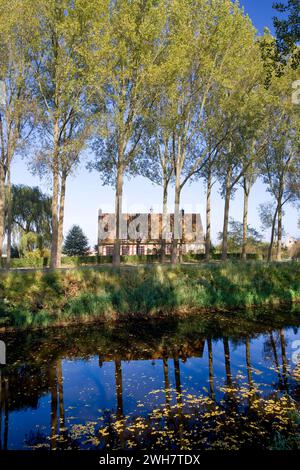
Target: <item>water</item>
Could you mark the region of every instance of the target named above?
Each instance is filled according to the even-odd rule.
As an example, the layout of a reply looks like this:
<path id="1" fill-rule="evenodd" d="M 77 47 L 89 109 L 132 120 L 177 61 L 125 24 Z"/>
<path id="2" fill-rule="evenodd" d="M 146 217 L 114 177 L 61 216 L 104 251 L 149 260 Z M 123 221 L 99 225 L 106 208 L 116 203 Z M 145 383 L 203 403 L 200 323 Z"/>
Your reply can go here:
<path id="1" fill-rule="evenodd" d="M 300 315 L 298 310 L 290 312 L 270 312 L 263 323 L 247 322 L 240 319 L 226 320 L 220 316 L 190 317 L 186 319 L 124 324 L 110 326 L 98 324 L 0 335 L 7 348 L 7 366 L 1 366 L 1 396 L 0 443 L 1 449 L 118 449 L 122 448 L 186 450 L 194 449 L 293 448 L 299 446 L 299 420 L 298 407 L 300 399 L 300 355 Z"/>

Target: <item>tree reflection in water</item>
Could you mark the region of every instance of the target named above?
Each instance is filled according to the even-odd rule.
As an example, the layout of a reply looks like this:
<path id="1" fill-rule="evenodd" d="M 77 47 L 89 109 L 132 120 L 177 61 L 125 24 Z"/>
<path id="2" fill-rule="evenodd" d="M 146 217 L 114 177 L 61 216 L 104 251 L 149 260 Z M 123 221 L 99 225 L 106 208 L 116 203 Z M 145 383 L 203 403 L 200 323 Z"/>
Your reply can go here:
<path id="1" fill-rule="evenodd" d="M 71 448 L 102 448 L 107 446 L 111 449 L 128 448 L 170 449 L 267 448 L 277 445 L 278 437 L 288 448 L 297 447 L 299 434 L 294 417 L 299 404 L 299 383 L 291 372 L 290 349 L 291 338 L 297 339 L 298 330 L 286 328 L 283 320 L 274 330 L 251 323 L 218 321 L 218 317 L 200 319 L 194 317 L 184 320 L 169 320 L 165 322 L 136 325 L 92 326 L 6 335 L 8 364 L 0 370 L 0 448 L 46 448 L 54 451 Z M 86 368 L 96 357 L 98 370 L 106 369 L 106 379 L 102 378 L 100 391 L 110 384 L 115 393 L 105 392 L 107 406 L 102 409 L 101 400 L 95 397 L 96 391 L 90 396 L 85 381 L 89 376 Z M 10 417 L 26 420 L 28 410 L 36 411 L 36 422 L 25 430 L 22 441 L 16 442 L 17 432 L 13 427 L 9 428 Z M 75 368 L 77 393 L 86 398 L 87 403 L 74 399 L 75 391 L 65 396 L 65 382 L 71 379 L 65 361 L 71 361 Z M 131 362 L 136 360 L 137 382 L 131 386 L 128 376 Z M 159 366 L 155 378 L 151 376 L 147 365 L 155 360 Z M 48 426 L 42 427 L 40 421 L 48 410 Z M 43 409 L 41 403 L 44 397 L 49 399 L 49 405 Z M 143 396 L 141 400 L 137 400 L 137 384 Z M 152 382 L 160 384 L 158 389 L 151 389 Z M 244 378 L 233 371 L 244 370 Z M 86 415 L 81 415 L 83 406 L 87 406 Z M 254 359 L 261 356 L 263 362 Z M 129 394 L 130 385 L 134 390 Z M 75 406 L 70 407 L 70 399 Z"/>

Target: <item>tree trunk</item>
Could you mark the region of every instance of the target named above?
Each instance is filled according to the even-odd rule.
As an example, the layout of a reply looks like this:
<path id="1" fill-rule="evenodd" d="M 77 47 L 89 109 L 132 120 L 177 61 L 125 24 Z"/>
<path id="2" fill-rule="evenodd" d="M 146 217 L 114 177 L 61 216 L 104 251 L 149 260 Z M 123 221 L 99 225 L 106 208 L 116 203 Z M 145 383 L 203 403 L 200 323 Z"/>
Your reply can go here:
<path id="1" fill-rule="evenodd" d="M 174 265 L 178 263 L 178 243 L 180 239 L 180 228 L 181 224 L 180 215 L 180 211 L 179 207 L 180 203 L 180 186 L 179 177 L 176 177 L 175 194 L 174 216 L 173 225 L 173 230 L 172 251 L 172 264 Z"/>
<path id="2" fill-rule="evenodd" d="M 212 180 L 212 176 L 211 165 L 209 168 L 207 182 L 206 206 L 206 229 L 205 250 L 205 256 L 206 262 L 210 260 L 211 238 L 211 202 Z"/>
<path id="3" fill-rule="evenodd" d="M 209 370 L 209 376 L 210 392 L 210 396 L 213 401 L 215 401 L 214 379 L 213 364 L 213 358 L 212 339 L 210 338 L 207 339 L 208 350 Z"/>
<path id="4" fill-rule="evenodd" d="M 5 213 L 5 178 L 4 163 L 1 163 L 0 166 L 0 269 L 2 265 L 3 244 L 4 238 L 4 227 L 5 219 L 4 221 Z"/>
<path id="5" fill-rule="evenodd" d="M 2 384 L 2 372 L 0 367 L 0 451 L 2 451 L 2 417 L 3 401 Z"/>
<path id="6" fill-rule="evenodd" d="M 288 375 L 288 362 L 286 350 L 286 344 L 285 333 L 283 329 L 281 329 L 280 332 L 281 353 L 282 359 L 282 369 L 283 375 L 286 379 Z"/>
<path id="7" fill-rule="evenodd" d="M 222 260 L 225 261 L 227 260 L 228 248 L 228 234 L 229 212 L 230 207 L 231 191 L 231 174 L 232 172 L 231 167 L 227 173 L 226 180 L 225 205 L 224 212 L 223 238 L 222 249 Z"/>
<path id="8" fill-rule="evenodd" d="M 5 403 L 4 420 L 4 435 L 3 450 L 8 450 L 8 442 L 9 422 L 9 418 L 8 401 L 9 397 L 8 382 L 8 378 L 5 378 L 4 380 L 5 392 L 5 400 L 4 405 Z"/>
<path id="9" fill-rule="evenodd" d="M 116 359 L 115 362 L 115 376 L 116 388 L 117 408 L 117 414 L 118 420 L 122 418 L 123 416 L 123 392 L 122 371 L 122 364 L 120 359 Z"/>
<path id="10" fill-rule="evenodd" d="M 7 170 L 7 248 L 6 269 L 10 269 L 11 263 L 11 252 L 12 232 L 12 192 L 11 179 L 11 175 L 10 166 Z"/>
<path id="11" fill-rule="evenodd" d="M 282 204 L 281 199 L 278 206 L 278 235 L 277 252 L 276 257 L 277 261 L 281 261 L 282 257 Z"/>
<path id="12" fill-rule="evenodd" d="M 249 337 L 247 337 L 246 340 L 245 344 L 246 346 L 246 359 L 247 371 L 248 379 L 249 389 L 252 390 L 254 385 L 253 380 L 252 370 L 251 361 L 251 352 L 250 347 L 251 345 Z"/>
<path id="13" fill-rule="evenodd" d="M 61 181 L 60 203 L 59 212 L 59 217 L 58 236 L 58 240 L 57 261 L 57 268 L 61 267 L 62 248 L 63 238 L 63 233 L 64 215 L 65 205 L 66 183 L 66 179 L 67 177 L 65 173 L 63 173 Z"/>
<path id="14" fill-rule="evenodd" d="M 248 229 L 248 213 L 249 199 L 250 187 L 250 183 L 247 182 L 246 178 L 244 178 L 244 199 L 243 220 L 243 233 L 242 254 L 242 259 L 245 260 L 247 259 L 247 249 Z"/>
<path id="15" fill-rule="evenodd" d="M 62 365 L 62 361 L 61 359 L 57 361 L 57 377 L 58 387 L 59 409 L 59 431 L 64 441 L 66 437 L 65 420 L 65 416 L 64 397 L 63 382 Z"/>
<path id="16" fill-rule="evenodd" d="M 51 412 L 50 416 L 51 420 L 50 429 L 50 450 L 57 450 L 57 432 L 58 420 L 57 411 L 58 402 L 57 397 L 58 399 L 57 392 L 57 374 L 56 365 L 54 364 L 50 366 L 49 379 L 50 384 L 51 406 Z"/>
<path id="17" fill-rule="evenodd" d="M 174 364 L 175 382 L 176 392 L 178 403 L 182 404 L 182 391 L 181 380 L 180 363 L 178 357 L 176 357 L 178 356 L 174 357 Z"/>
<path id="18" fill-rule="evenodd" d="M 122 207 L 123 185 L 123 165 L 119 163 L 117 170 L 116 193 L 115 206 L 116 228 L 116 234 L 114 246 L 113 259 L 113 263 L 116 267 L 120 265 L 120 260 L 121 238 L 121 231 L 122 211 Z"/>
<path id="19" fill-rule="evenodd" d="M 169 413 L 170 410 L 170 404 L 171 400 L 170 391 L 170 387 L 168 371 L 168 358 L 164 356 L 163 358 L 163 362 L 164 380 L 165 393 L 166 401 L 166 408 Z"/>
<path id="20" fill-rule="evenodd" d="M 223 339 L 224 350 L 225 364 L 226 376 L 226 380 L 227 386 L 231 387 L 232 385 L 232 381 L 231 364 L 230 351 L 228 338 L 227 337 Z"/>
<path id="21" fill-rule="evenodd" d="M 268 252 L 268 257 L 267 259 L 269 263 L 272 259 L 272 252 L 274 243 L 275 233 L 275 228 L 277 216 L 278 211 L 278 207 L 277 207 L 274 215 L 273 220 L 271 232 L 271 238 L 269 247 Z"/>
<path id="22" fill-rule="evenodd" d="M 50 266 L 53 270 L 57 268 L 58 248 L 58 208 L 59 186 L 59 160 L 58 137 L 59 131 L 58 122 L 56 122 L 54 128 L 54 140 L 53 163 L 52 175 L 53 179 L 52 200 L 52 232 L 51 255 L 51 259 Z"/>
<path id="23" fill-rule="evenodd" d="M 166 262 L 166 238 L 167 234 L 166 230 L 167 224 L 167 217 L 168 209 L 167 205 L 168 199 L 168 184 L 165 180 L 164 182 L 163 191 L 163 204 L 162 225 L 162 232 L 161 253 L 161 262 L 164 263 Z"/>

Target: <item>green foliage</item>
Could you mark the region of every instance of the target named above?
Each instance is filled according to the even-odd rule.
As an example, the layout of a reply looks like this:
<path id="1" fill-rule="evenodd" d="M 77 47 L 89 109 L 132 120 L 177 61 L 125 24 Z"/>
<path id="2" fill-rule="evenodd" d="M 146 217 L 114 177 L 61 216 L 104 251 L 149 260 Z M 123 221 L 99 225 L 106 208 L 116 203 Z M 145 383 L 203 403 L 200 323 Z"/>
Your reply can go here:
<path id="1" fill-rule="evenodd" d="M 63 253 L 69 256 L 84 256 L 89 250 L 89 246 L 87 237 L 84 234 L 82 230 L 78 225 L 74 225 L 67 234 L 63 248 Z"/>
<path id="2" fill-rule="evenodd" d="M 282 234 L 282 206 L 299 198 L 299 126 L 298 107 L 291 103 L 292 83 L 298 78 L 294 69 L 299 53 L 299 2 L 295 0 L 276 4 L 275 8 L 287 17 L 275 20 L 278 41 L 267 31 L 259 40 L 251 20 L 236 1 L 222 0 L 210 2 L 206 0 L 153 0 L 133 1 L 89 0 L 33 1 L 0 0 L 0 77 L 5 86 L 1 113 L 0 206 L 0 249 L 3 234 L 4 206 L 11 207 L 10 196 L 4 202 L 4 186 L 10 187 L 10 165 L 13 157 L 21 150 L 32 129 L 39 135 L 38 148 L 30 162 L 31 168 L 41 174 L 51 175 L 53 193 L 51 200 L 36 188 L 13 186 L 13 225 L 28 233 L 39 233 L 33 249 L 41 249 L 51 244 L 51 268 L 60 267 L 62 236 L 67 178 L 77 166 L 87 143 L 93 142 L 97 159 L 89 165 L 100 172 L 103 184 L 113 184 L 116 190 L 116 219 L 122 204 L 124 174 L 141 174 L 164 186 L 165 208 L 169 183 L 175 183 L 175 213 L 180 205 L 181 192 L 188 181 L 199 176 L 206 177 L 209 165 L 213 182 L 218 179 L 226 202 L 224 214 L 223 260 L 227 253 L 227 230 L 230 201 L 239 183 L 248 180 L 248 194 L 255 178 L 260 174 L 276 202 L 278 214 L 278 239 Z M 236 226 L 229 235 L 229 249 L 240 247 L 240 236 Z M 83 255 L 87 251 L 83 244 L 81 249 L 64 247 L 67 255 Z M 276 74 L 276 49 L 287 66 Z M 257 234 L 249 226 L 248 245 L 257 243 Z M 119 264 L 119 250 L 115 250 L 115 263 Z M 137 260 L 123 259 L 129 263 Z"/>
<path id="3" fill-rule="evenodd" d="M 281 302 L 291 303 L 300 300 L 300 272 L 298 263 L 267 264 L 256 262 L 241 263 L 233 262 L 218 264 L 187 265 L 175 267 L 156 265 L 145 267 L 125 266 L 121 268 L 105 267 L 65 271 L 10 273 L 0 274 L 0 308 L 1 324 L 14 326 L 18 325 L 31 326 L 60 323 L 80 319 L 85 321 L 94 319 L 111 320 L 133 317 L 148 318 L 152 316 L 180 314 L 182 312 L 208 310 L 245 309 L 253 306 L 274 305 Z M 262 314 L 259 310 L 250 310 L 240 315 L 254 319 Z"/>
<path id="4" fill-rule="evenodd" d="M 292 62 L 295 69 L 300 65 L 300 50 L 299 46 L 300 38 L 300 5 L 299 0 L 288 0 L 287 3 L 281 2 L 275 2 L 274 7 L 279 13 L 283 13 L 285 14 L 283 18 L 274 17 L 274 26 L 276 30 L 278 52 L 281 60 L 286 64 L 288 58 L 292 55 Z"/>
<path id="5" fill-rule="evenodd" d="M 12 227 L 13 231 L 21 230 L 21 232 L 27 233 L 32 232 L 38 234 L 40 247 L 43 245 L 49 245 L 51 237 L 51 198 L 47 195 L 43 194 L 39 188 L 22 185 L 12 185 Z"/>
<path id="6" fill-rule="evenodd" d="M 243 242 L 243 223 L 230 219 L 229 225 L 228 238 L 228 248 L 230 252 L 241 249 Z M 247 241 L 248 247 L 252 247 L 258 246 L 261 242 L 263 237 L 258 231 L 249 225 L 248 225 L 247 229 L 248 235 Z M 223 232 L 220 232 L 218 237 L 219 241 L 223 239 Z"/>
<path id="7" fill-rule="evenodd" d="M 62 266 L 66 267 L 95 266 L 112 263 L 112 256 L 62 256 Z M 44 268 L 49 267 L 49 256 L 40 257 L 42 256 L 37 251 L 37 254 L 34 253 L 30 254 L 25 258 L 13 258 L 11 264 L 12 268 Z M 156 264 L 160 262 L 160 254 L 156 255 L 145 255 L 121 256 L 121 262 L 127 265 L 152 264 Z M 205 261 L 205 253 L 196 254 L 190 253 L 183 255 L 183 261 L 188 263 L 192 262 L 196 263 Z M 258 253 L 247 253 L 247 260 L 259 260 L 266 256 L 261 246 Z M 238 260 L 242 257 L 240 252 L 231 252 L 227 255 L 229 260 Z M 211 259 L 215 261 L 221 261 L 221 253 L 217 252 L 211 252 Z M 166 255 L 166 260 L 170 259 L 170 255 Z"/>

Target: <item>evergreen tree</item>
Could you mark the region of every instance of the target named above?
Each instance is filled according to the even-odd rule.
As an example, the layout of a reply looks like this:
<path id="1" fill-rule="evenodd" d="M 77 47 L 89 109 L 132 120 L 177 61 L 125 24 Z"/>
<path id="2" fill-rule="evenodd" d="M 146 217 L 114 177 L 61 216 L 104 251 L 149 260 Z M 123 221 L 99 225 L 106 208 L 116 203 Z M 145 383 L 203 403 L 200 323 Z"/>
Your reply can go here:
<path id="1" fill-rule="evenodd" d="M 80 226 L 74 225 L 69 231 L 66 237 L 63 249 L 63 253 L 69 256 L 82 256 L 86 255 L 89 249 L 88 239 L 83 232 Z"/>

